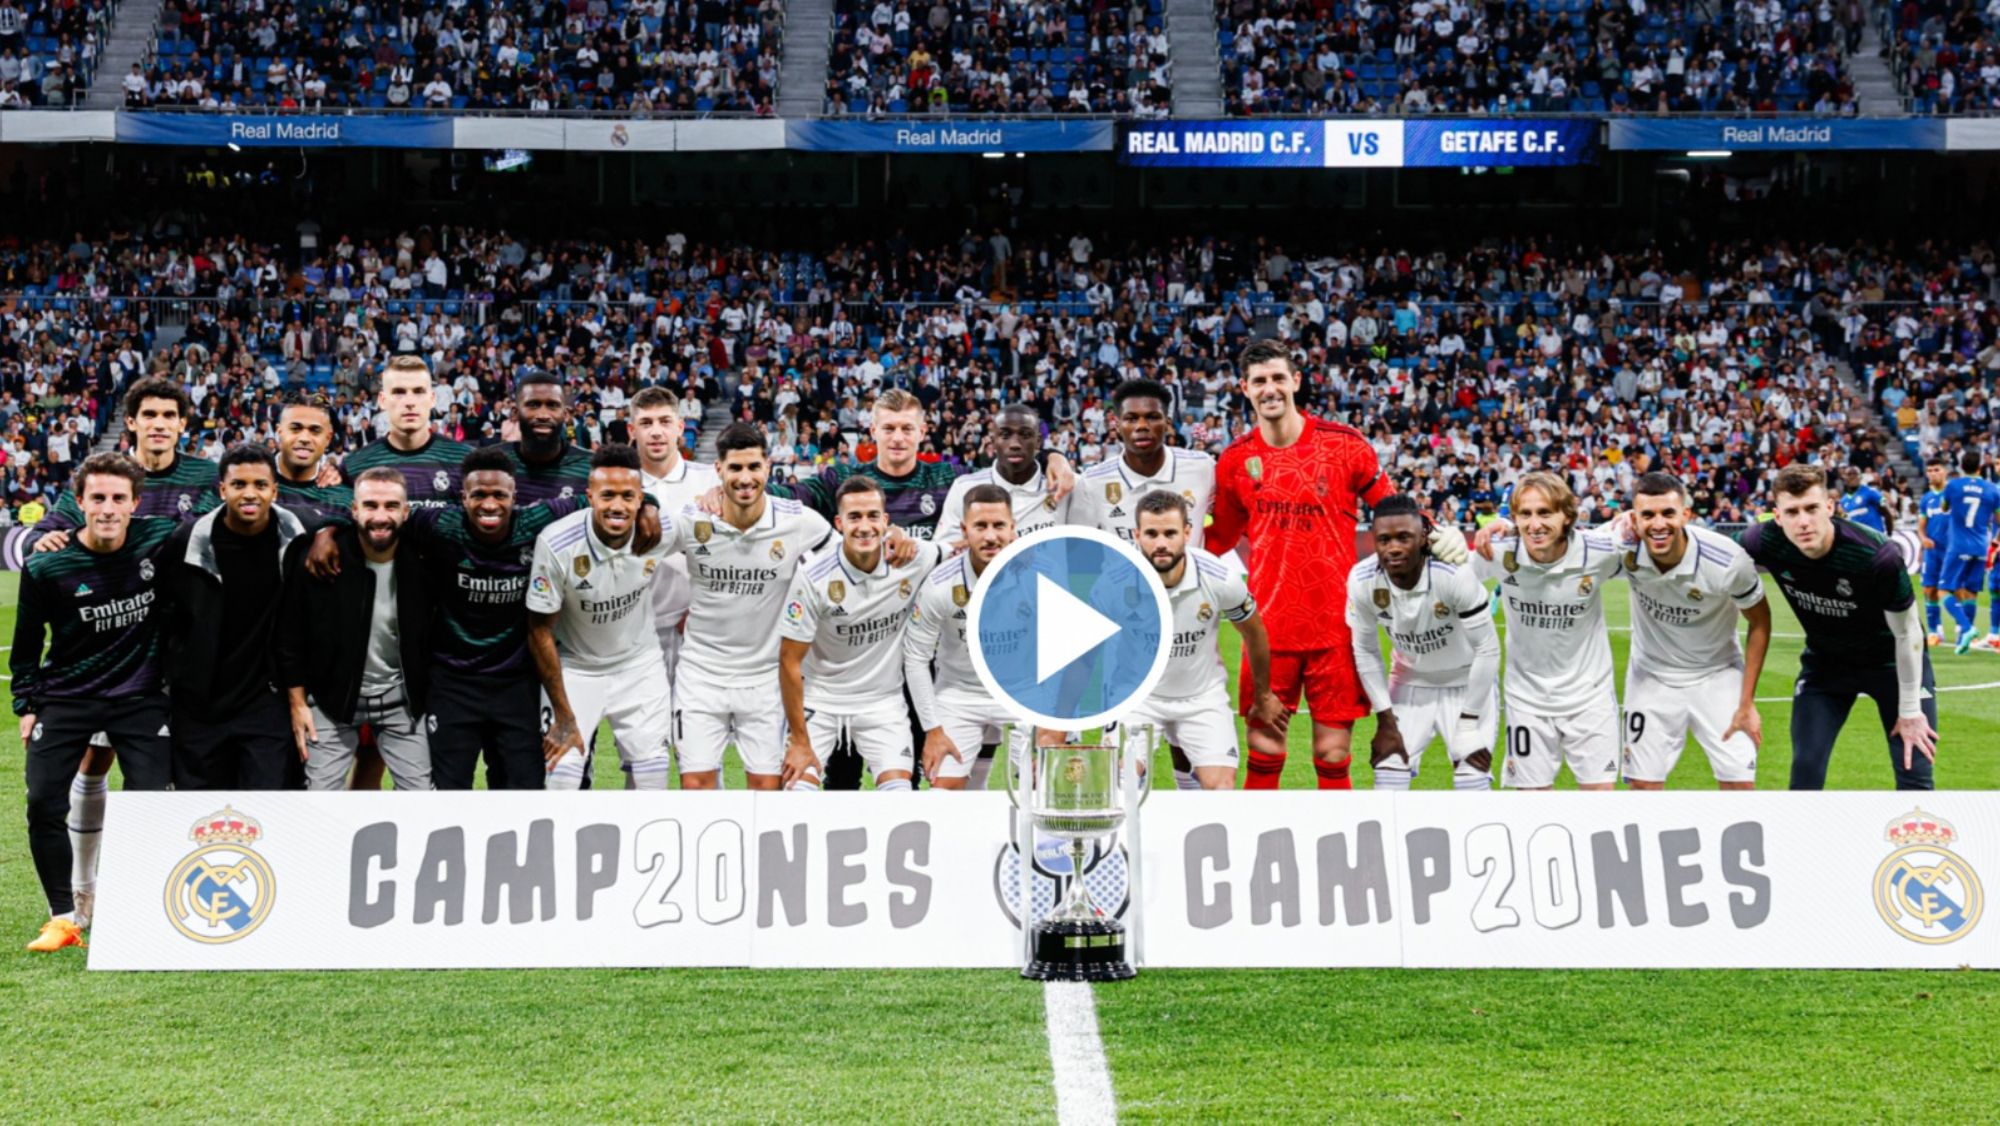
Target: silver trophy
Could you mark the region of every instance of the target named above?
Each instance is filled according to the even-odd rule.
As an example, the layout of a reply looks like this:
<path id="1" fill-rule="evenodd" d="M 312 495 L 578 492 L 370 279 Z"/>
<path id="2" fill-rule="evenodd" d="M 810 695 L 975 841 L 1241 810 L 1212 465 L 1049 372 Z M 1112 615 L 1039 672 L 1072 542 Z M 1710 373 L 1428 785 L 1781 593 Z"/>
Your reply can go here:
<path id="1" fill-rule="evenodd" d="M 1134 796 L 1127 784 L 1128 763 L 1136 766 L 1153 743 L 1153 728 L 1120 728 L 1112 734 L 1113 742 L 1033 747 L 1028 756 L 1033 764 L 1032 777 L 1027 780 L 1027 820 L 1034 830 L 1067 841 L 1071 862 L 1068 886 L 1050 913 L 1032 924 L 1030 956 L 1022 976 L 1037 980 L 1099 981 L 1127 979 L 1137 973 L 1128 954 L 1125 925 L 1094 903 L 1084 873 L 1090 842 L 1115 836 L 1127 818 L 1128 803 Z M 1019 770 L 1008 770 L 1009 794 L 1015 797 Z M 1022 852 L 1031 854 L 1035 843 L 1030 838 Z M 1115 848 L 1115 841 L 1106 841 L 1105 849 Z"/>

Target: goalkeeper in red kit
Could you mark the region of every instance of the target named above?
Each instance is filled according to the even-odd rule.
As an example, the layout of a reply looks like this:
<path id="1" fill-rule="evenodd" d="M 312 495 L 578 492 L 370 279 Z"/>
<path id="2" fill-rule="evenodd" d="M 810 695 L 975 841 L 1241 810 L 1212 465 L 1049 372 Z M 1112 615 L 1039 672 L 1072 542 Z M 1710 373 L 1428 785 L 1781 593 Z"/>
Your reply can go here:
<path id="1" fill-rule="evenodd" d="M 1239 355 L 1238 370 L 1257 425 L 1236 441 L 1218 459 L 1212 522 L 1205 537 L 1206 550 L 1223 554 L 1247 537 L 1250 587 L 1270 635 L 1272 690 L 1293 714 L 1303 696 L 1312 714 L 1312 750 L 1320 789 L 1350 789 L 1351 725 L 1371 711 L 1353 659 L 1345 616 L 1347 576 L 1356 563 L 1356 532 L 1360 510 L 1397 491 L 1381 470 L 1376 453 L 1360 430 L 1302 414 L 1295 403 L 1302 376 L 1286 345 L 1269 339 L 1253 342 Z M 1249 725 L 1247 789 L 1276 789 L 1286 760 L 1288 727 Z M 1464 535 L 1446 526 L 1431 533 L 1432 554 L 1443 562 L 1462 562 L 1466 552 Z M 1247 718 L 1253 698 L 1248 664 L 1243 665 L 1239 709 Z"/>

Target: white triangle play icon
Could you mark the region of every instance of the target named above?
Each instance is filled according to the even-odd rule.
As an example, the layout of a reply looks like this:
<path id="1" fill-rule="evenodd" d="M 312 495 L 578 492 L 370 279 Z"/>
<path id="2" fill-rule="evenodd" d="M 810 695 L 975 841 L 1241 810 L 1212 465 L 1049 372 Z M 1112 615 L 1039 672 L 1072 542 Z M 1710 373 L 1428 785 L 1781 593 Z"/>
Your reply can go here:
<path id="1" fill-rule="evenodd" d="M 1037 609 L 1035 617 L 1036 684 L 1042 683 L 1118 632 L 1121 627 L 1043 575 L 1037 575 Z"/>

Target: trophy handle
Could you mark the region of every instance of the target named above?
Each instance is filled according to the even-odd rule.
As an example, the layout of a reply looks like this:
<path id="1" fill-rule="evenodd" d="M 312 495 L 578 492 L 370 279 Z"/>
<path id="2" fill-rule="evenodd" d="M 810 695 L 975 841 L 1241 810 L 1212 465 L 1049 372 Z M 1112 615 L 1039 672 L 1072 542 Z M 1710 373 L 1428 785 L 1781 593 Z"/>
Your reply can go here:
<path id="1" fill-rule="evenodd" d="M 1007 765 L 1003 778 L 1011 806 L 1018 811 L 1022 807 L 1021 791 L 1026 787 L 1022 780 L 1022 756 L 1015 752 L 1016 740 L 1012 737 L 1016 728 L 1010 724 L 1003 735 L 1003 745 L 1007 752 Z M 1034 753 L 1036 729 L 1029 725 L 1027 729 L 1028 734 L 1029 756 Z"/>

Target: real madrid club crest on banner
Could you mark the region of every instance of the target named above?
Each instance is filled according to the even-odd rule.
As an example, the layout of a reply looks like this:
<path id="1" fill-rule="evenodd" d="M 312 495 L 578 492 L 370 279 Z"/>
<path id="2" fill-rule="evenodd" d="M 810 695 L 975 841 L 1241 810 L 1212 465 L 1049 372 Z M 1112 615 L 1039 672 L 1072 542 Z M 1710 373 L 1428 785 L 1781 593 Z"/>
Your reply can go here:
<path id="1" fill-rule="evenodd" d="M 1874 881 L 1875 903 L 1884 921 L 1899 934 L 1915 942 L 1937 945 L 1954 942 L 1972 932 L 1983 913 L 1983 888 L 1973 867 L 1950 849 L 1957 841 L 1957 831 L 1950 822 L 1918 809 L 1889 823 L 1884 837 L 1894 849 L 1877 870 Z"/>
<path id="2" fill-rule="evenodd" d="M 254 847 L 264 834 L 259 821 L 226 806 L 223 810 L 197 821 L 188 834 L 197 847 L 175 866 L 165 889 L 165 908 L 170 922 L 183 935 L 198 942 L 213 944 L 229 943 L 247 937 L 267 919 L 276 899 L 276 881 L 271 867 Z"/>

